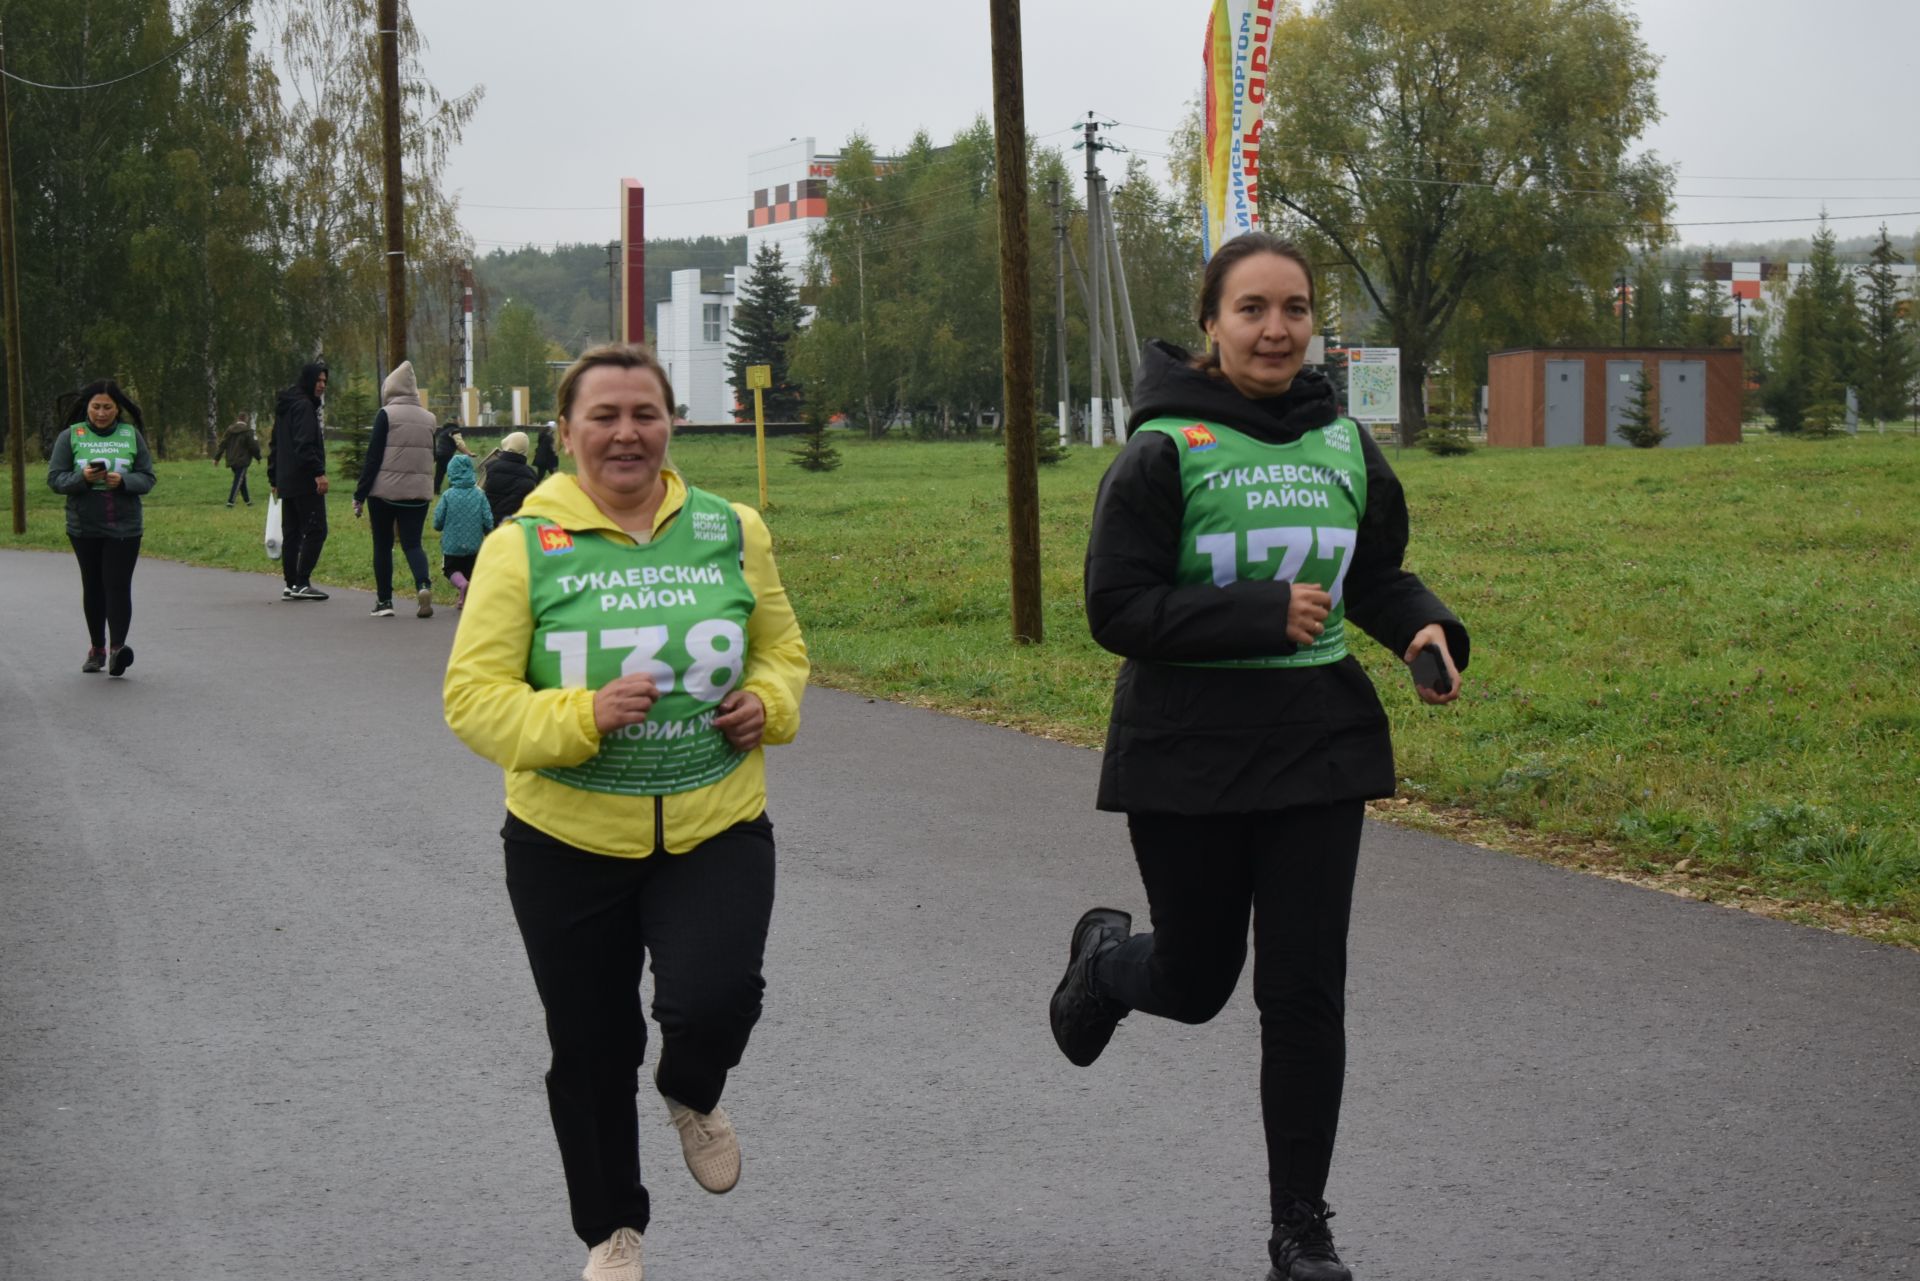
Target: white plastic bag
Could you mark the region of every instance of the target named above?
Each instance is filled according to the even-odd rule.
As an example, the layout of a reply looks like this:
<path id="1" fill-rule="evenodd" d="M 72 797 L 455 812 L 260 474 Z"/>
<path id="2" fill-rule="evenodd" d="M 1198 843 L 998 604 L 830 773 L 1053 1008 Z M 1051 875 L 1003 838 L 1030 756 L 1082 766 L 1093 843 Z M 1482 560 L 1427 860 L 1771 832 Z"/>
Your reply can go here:
<path id="1" fill-rule="evenodd" d="M 266 555 L 271 559 L 277 560 L 281 557 L 282 545 L 282 502 L 276 495 L 272 495 L 267 506 L 264 540 Z"/>

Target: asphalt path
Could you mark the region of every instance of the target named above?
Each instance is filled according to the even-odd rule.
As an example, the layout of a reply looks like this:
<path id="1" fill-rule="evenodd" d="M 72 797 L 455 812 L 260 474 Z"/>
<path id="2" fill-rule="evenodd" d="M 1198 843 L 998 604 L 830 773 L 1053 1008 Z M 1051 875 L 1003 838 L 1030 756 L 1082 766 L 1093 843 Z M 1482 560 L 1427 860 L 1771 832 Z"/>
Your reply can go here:
<path id="1" fill-rule="evenodd" d="M 501 882 L 499 776 L 443 728 L 438 678 L 458 615 L 371 620 L 366 593 L 284 604 L 277 578 L 141 562 L 128 678 L 84 675 L 77 572 L 65 556 L 0 551 L 0 1278 L 84 1278 L 572 1278 L 580 1266 L 544 1102 L 541 1016 Z M 1095 1068 L 1072 1069 L 1051 1045 L 1044 1014 L 1075 916 L 1097 902 L 1146 914 L 1119 819 L 1092 811 L 1097 754 L 937 714 L 814 689 L 799 743 L 769 754 L 781 878 L 768 959 L 767 1013 L 727 1094 L 747 1154 L 743 1183 L 725 1198 L 701 1193 L 684 1170 L 664 1112 L 643 1096 L 642 1154 L 657 1207 L 645 1249 L 652 1281 L 1263 1277 L 1265 1173 L 1257 1095 L 1257 1025 L 1246 982 L 1214 1024 L 1194 1029 L 1134 1016 Z M 1358 1279 L 1909 1278 L 1920 1268 L 1920 956 L 1369 823 L 1353 922 L 1348 1100 L 1330 1191 L 1339 1242 Z"/>

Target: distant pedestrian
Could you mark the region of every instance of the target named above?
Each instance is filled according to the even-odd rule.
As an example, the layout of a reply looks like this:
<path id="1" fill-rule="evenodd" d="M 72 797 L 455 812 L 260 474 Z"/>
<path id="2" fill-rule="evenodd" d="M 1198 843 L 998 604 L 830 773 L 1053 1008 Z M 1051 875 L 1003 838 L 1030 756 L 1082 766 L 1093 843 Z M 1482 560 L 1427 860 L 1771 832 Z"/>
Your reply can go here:
<path id="1" fill-rule="evenodd" d="M 1314 286 L 1308 258 L 1285 240 L 1255 232 L 1223 244 L 1206 267 L 1197 315 L 1213 349 L 1200 359 L 1166 343 L 1149 343 L 1133 391 L 1132 438 L 1101 480 L 1086 559 L 1085 606 L 1095 641 L 1126 660 L 1117 676 L 1097 807 L 1125 813 L 1153 929 L 1133 934 L 1128 913 L 1096 907 L 1070 933 L 1070 962 L 1050 1004 L 1053 1036 L 1072 1064 L 1089 1066 L 1133 1010 L 1195 1025 L 1211 1020 L 1229 1000 L 1245 963 L 1251 917 L 1262 1052 L 1260 1076 L 1271 1203 L 1273 1281 L 1351 1281 L 1334 1248 L 1325 1196 L 1344 1083 L 1347 937 L 1365 800 L 1393 794 L 1395 777 L 1386 713 L 1348 643 L 1356 625 L 1420 671 L 1437 656 L 1441 674 L 1421 676 L 1420 698 L 1429 705 L 1453 701 L 1469 654 L 1467 629 L 1402 563 L 1408 540 L 1407 506 L 1399 482 L 1366 430 L 1340 417 L 1331 381 L 1302 365 L 1313 327 Z M 1167 1105 L 1190 1108 L 1196 1136 L 1231 1122 L 1200 1092 Z"/>
<path id="2" fill-rule="evenodd" d="M 481 468 L 482 475 L 481 486 L 492 509 L 495 526 L 502 525 L 516 513 L 539 481 L 528 461 L 529 439 L 525 432 L 514 431 L 503 437 L 498 448 L 488 455 Z"/>
<path id="3" fill-rule="evenodd" d="M 434 417 L 421 403 L 412 362 L 403 360 L 391 371 L 382 386 L 382 407 L 376 415 L 354 495 L 354 512 L 357 519 L 365 506 L 371 509 L 372 552 L 376 591 L 372 617 L 394 617 L 392 547 L 397 537 L 413 575 L 418 618 L 433 615 L 430 569 L 421 536 L 433 497 L 432 484 Z"/>
<path id="4" fill-rule="evenodd" d="M 328 368 L 322 361 L 305 365 L 297 383 L 278 393 L 268 464 L 273 491 L 283 502 L 282 564 L 284 581 L 282 600 L 323 601 L 329 597 L 310 582 L 328 535 L 325 496 L 328 492 L 327 455 L 320 414 L 327 386 Z"/>
<path id="5" fill-rule="evenodd" d="M 520 517 L 488 538 L 472 604 L 459 626 L 443 684 L 446 722 L 474 752 L 504 768 L 507 812 L 503 832 L 507 889 L 543 1007 L 552 1056 L 546 1086 L 576 1234 L 590 1248 L 584 1281 L 638 1281 L 650 1207 L 638 1149 L 636 1092 L 648 1028 L 638 989 L 649 961 L 662 1042 L 652 1077 L 695 1180 L 709 1192 L 728 1192 L 741 1176 L 741 1144 L 720 1099 L 762 1013 L 763 958 L 774 897 L 775 848 L 765 808 L 764 744 L 789 742 L 797 731 L 808 666 L 803 637 L 775 567 L 770 536 L 755 510 L 690 486 L 667 465 L 671 393 L 665 370 L 645 348 L 621 344 L 590 349 L 559 383 L 559 437 L 577 467 L 537 488 Z M 632 583 L 632 590 L 600 592 L 591 581 Z"/>
<path id="6" fill-rule="evenodd" d="M 473 462 L 470 455 L 460 453 L 451 460 L 448 470 L 449 487 L 440 497 L 433 511 L 433 527 L 440 532 L 444 575 L 458 593 L 454 608 L 462 609 L 482 542 L 494 525 L 490 507 L 475 483 Z"/>
<path id="7" fill-rule="evenodd" d="M 132 614 L 131 582 L 143 535 L 142 495 L 152 491 L 156 478 L 139 407 L 111 380 L 100 380 L 87 385 L 74 400 L 68 417 L 78 418 L 54 442 L 47 475 L 48 487 L 66 496 L 66 531 L 79 563 L 83 590 L 83 607 L 90 645 L 81 670 L 119 677 L 133 664 L 134 650 L 126 643 Z"/>
<path id="8" fill-rule="evenodd" d="M 470 450 L 464 441 L 460 423 L 450 419 L 435 431 L 434 437 L 433 454 L 435 462 L 434 493 L 438 494 L 443 486 L 450 460 L 457 455 L 470 455 Z"/>
<path id="9" fill-rule="evenodd" d="M 233 471 L 233 481 L 225 506 L 232 508 L 237 494 L 249 507 L 251 503 L 248 487 L 248 473 L 253 462 L 261 459 L 261 451 L 256 432 L 245 419 L 238 419 L 227 428 L 220 443 L 216 464 L 223 463 Z"/>
<path id="10" fill-rule="evenodd" d="M 559 459 L 555 447 L 556 424 L 550 420 L 538 432 L 532 463 L 537 481 L 543 481 L 559 469 Z"/>

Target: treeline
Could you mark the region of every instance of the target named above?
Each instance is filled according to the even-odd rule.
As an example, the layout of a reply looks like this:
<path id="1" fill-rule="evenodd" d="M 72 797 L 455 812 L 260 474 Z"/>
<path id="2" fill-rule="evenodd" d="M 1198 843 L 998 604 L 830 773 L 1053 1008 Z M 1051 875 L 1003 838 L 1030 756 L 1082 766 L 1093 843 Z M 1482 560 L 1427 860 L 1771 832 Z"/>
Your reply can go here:
<path id="1" fill-rule="evenodd" d="M 517 249 L 497 248 L 474 261 L 474 273 L 484 336 L 477 346 L 487 355 L 493 320 L 508 301 L 530 307 L 538 318 L 540 334 L 572 356 L 618 332 L 617 297 L 607 244 L 562 244 L 549 249 L 530 245 Z M 713 278 L 746 264 L 745 236 L 651 239 L 646 242 L 643 275 L 648 331 L 653 329 L 652 305 L 669 299 L 671 273 L 696 267 Z"/>
<path id="2" fill-rule="evenodd" d="M 278 8 L 223 0 L 11 0 L 4 12 L 9 72 L 22 79 L 9 84 L 28 435 L 44 445 L 62 426 L 66 398 L 90 378 L 115 377 L 142 403 L 154 446 L 163 454 L 199 450 L 236 415 L 270 411 L 273 389 L 292 382 L 303 362 L 323 356 L 335 369 L 335 384 L 371 380 L 384 338 L 385 257 L 380 212 L 380 122 L 374 0 L 313 0 Z M 423 384 L 449 379 L 447 264 L 468 256 L 452 208 L 440 190 L 441 167 L 482 96 L 479 87 L 445 99 L 426 81 L 417 62 L 421 39 L 403 10 L 401 33 L 411 349 L 420 357 Z"/>

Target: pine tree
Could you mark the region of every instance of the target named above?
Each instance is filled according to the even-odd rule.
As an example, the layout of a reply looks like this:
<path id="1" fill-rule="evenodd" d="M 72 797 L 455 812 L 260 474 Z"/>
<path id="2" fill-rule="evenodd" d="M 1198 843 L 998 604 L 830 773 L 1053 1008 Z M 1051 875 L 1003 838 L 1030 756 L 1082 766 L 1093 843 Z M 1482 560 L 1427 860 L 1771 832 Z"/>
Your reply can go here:
<path id="1" fill-rule="evenodd" d="M 763 245 L 756 257 L 748 280 L 733 310 L 732 327 L 727 358 L 732 382 L 742 406 L 735 416 L 743 421 L 751 420 L 751 393 L 747 389 L 747 367 L 764 364 L 771 369 L 771 386 L 762 393 L 764 413 L 768 421 L 787 422 L 798 420 L 805 397 L 801 385 L 791 376 L 788 345 L 803 323 L 804 311 L 791 280 L 786 275 L 782 256 L 777 246 Z"/>
<path id="2" fill-rule="evenodd" d="M 1622 439 L 1637 448 L 1651 448 L 1657 446 L 1669 434 L 1656 422 L 1649 405 L 1649 383 L 1644 370 L 1634 377 L 1633 394 L 1622 412 L 1622 421 L 1615 431 Z"/>
<path id="3" fill-rule="evenodd" d="M 1704 347 L 1719 347 L 1728 345 L 1731 332 L 1730 318 L 1725 314 L 1727 294 L 1713 270 L 1711 249 L 1701 263 L 1703 282 L 1698 311 L 1693 320 L 1692 345 Z"/>
<path id="4" fill-rule="evenodd" d="M 1682 262 L 1674 264 L 1666 285 L 1658 341 L 1661 346 L 1679 347 L 1688 345 L 1692 339 L 1697 309 L 1688 267 Z"/>
<path id="5" fill-rule="evenodd" d="M 828 441 L 825 417 L 817 411 L 810 411 L 806 419 L 809 429 L 796 448 L 789 451 L 791 463 L 805 470 L 816 472 L 826 472 L 838 468 L 842 462 L 838 450 Z"/>
<path id="6" fill-rule="evenodd" d="M 1864 309 L 1864 349 L 1860 407 L 1862 415 L 1880 421 L 1900 418 L 1906 411 L 1909 388 L 1919 368 L 1911 329 L 1904 323 L 1900 285 L 1891 267 L 1905 260 L 1892 246 L 1884 222 L 1870 255 L 1872 264 L 1866 273 Z"/>

